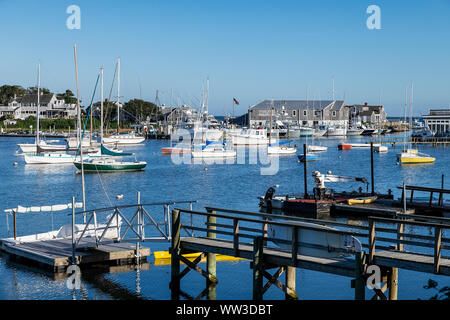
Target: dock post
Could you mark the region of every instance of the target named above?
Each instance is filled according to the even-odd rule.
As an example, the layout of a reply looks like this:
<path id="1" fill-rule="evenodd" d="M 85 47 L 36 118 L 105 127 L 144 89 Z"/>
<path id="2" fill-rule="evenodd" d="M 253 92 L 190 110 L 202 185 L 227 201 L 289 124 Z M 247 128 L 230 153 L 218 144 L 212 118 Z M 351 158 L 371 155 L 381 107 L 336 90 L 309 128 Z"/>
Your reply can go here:
<path id="1" fill-rule="evenodd" d="M 181 225 L 180 214 L 179 210 L 174 209 L 172 212 L 172 224 L 171 247 L 171 281 L 170 285 L 171 293 L 171 300 L 179 300 L 180 286 L 180 280 L 179 276 L 180 270 L 180 260 L 179 256 L 180 252 L 180 231 Z"/>
<path id="2" fill-rule="evenodd" d="M 391 268 L 390 272 L 388 276 L 388 281 L 389 293 L 389 297 L 388 295 L 389 300 L 397 300 L 398 294 L 398 268 Z"/>
<path id="3" fill-rule="evenodd" d="M 365 287 L 366 285 L 364 277 L 365 252 L 364 254 L 363 250 L 362 252 L 357 252 L 355 255 L 355 300 L 365 300 Z"/>
<path id="4" fill-rule="evenodd" d="M 72 265 L 74 265 L 76 264 L 75 255 L 75 197 L 72 197 L 72 262 L 71 260 Z"/>
<path id="5" fill-rule="evenodd" d="M 373 141 L 370 142 L 371 161 L 371 194 L 373 195 L 375 194 L 374 181 L 374 166 L 373 151 L 374 153 L 373 146 Z"/>
<path id="6" fill-rule="evenodd" d="M 14 240 L 16 240 L 17 232 L 17 227 L 16 216 L 16 212 L 17 211 L 13 210 L 13 222 Z"/>
<path id="7" fill-rule="evenodd" d="M 216 239 L 216 232 L 215 234 L 216 226 L 212 224 L 216 224 L 216 220 L 215 211 L 209 209 L 206 211 L 210 214 L 207 217 L 207 229 L 212 231 L 207 231 L 207 238 L 212 239 Z M 207 272 L 212 276 L 216 277 L 216 253 L 207 253 L 206 257 L 207 259 Z M 209 279 L 206 279 L 206 287 L 209 287 L 208 294 L 208 300 L 216 300 L 216 286 L 211 283 Z"/>
<path id="8" fill-rule="evenodd" d="M 286 289 L 285 299 L 288 300 L 296 300 L 292 295 L 288 294 L 288 291 L 292 292 L 290 293 L 295 293 L 296 285 L 296 267 L 286 266 L 286 273 L 285 278 L 286 284 Z"/>
<path id="9" fill-rule="evenodd" d="M 306 144 L 303 144 L 303 153 L 304 157 L 303 161 L 304 167 L 304 190 L 305 188 L 304 196 L 306 199 L 308 198 L 307 185 L 307 150 Z"/>
<path id="10" fill-rule="evenodd" d="M 259 301 L 264 299 L 263 298 L 263 243 L 264 245 L 263 237 L 257 237 L 254 239 L 253 256 L 253 300 Z"/>
<path id="11" fill-rule="evenodd" d="M 136 242 L 136 262 L 139 266 L 140 262 L 140 241 L 142 238 L 142 211 L 140 206 L 138 206 L 137 220 L 139 237 L 137 238 L 141 238 Z M 140 191 L 138 191 L 137 194 L 137 204 L 140 205 Z"/>

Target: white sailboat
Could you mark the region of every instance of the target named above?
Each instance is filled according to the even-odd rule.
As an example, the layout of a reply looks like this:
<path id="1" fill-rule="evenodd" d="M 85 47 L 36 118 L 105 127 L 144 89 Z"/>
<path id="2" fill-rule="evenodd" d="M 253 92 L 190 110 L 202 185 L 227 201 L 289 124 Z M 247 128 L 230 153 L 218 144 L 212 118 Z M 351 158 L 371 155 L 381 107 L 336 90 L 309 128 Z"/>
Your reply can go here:
<path id="1" fill-rule="evenodd" d="M 22 144 L 18 144 L 19 147 L 24 154 L 35 153 L 40 152 L 39 148 L 42 150 L 66 150 L 66 145 L 49 144 L 44 141 L 40 140 L 39 132 L 40 128 L 39 122 L 40 116 L 40 63 L 38 63 L 38 73 L 37 96 L 37 101 L 36 124 L 36 135 L 35 142 L 30 144 L 28 143 Z"/>
<path id="2" fill-rule="evenodd" d="M 207 141 L 205 146 L 196 146 L 191 153 L 193 158 L 225 158 L 236 157 L 237 151 L 229 148 L 225 148 L 226 141 Z"/>
<path id="3" fill-rule="evenodd" d="M 128 132 L 124 134 L 120 134 L 120 77 L 120 57 L 117 61 L 118 73 L 118 78 L 117 76 L 118 82 L 117 90 L 118 95 L 117 100 L 117 125 L 118 131 L 117 133 L 107 137 L 104 137 L 102 142 L 106 144 L 132 145 L 140 144 L 145 141 L 145 137 L 137 136 L 135 132 Z"/>
<path id="4" fill-rule="evenodd" d="M 397 161 L 401 164 L 417 164 L 434 163 L 436 159 L 435 158 L 423 153 L 419 153 L 418 149 L 413 149 L 410 141 L 408 148 L 406 148 L 399 154 L 397 154 Z M 412 125 L 412 112 L 413 90 L 413 85 L 411 82 L 410 97 L 410 122 Z M 405 123 L 406 121 L 406 116 L 407 96 L 406 92 L 405 99 Z M 406 144 L 406 130 L 405 132 L 405 146 Z"/>
<path id="5" fill-rule="evenodd" d="M 297 148 L 295 147 L 287 146 L 286 144 L 291 142 L 291 140 L 287 141 L 270 143 L 272 142 L 272 119 L 273 105 L 273 101 L 272 99 L 270 106 L 270 114 L 269 135 L 269 143 L 267 149 L 268 156 L 269 155 L 292 155 L 296 154 Z"/>

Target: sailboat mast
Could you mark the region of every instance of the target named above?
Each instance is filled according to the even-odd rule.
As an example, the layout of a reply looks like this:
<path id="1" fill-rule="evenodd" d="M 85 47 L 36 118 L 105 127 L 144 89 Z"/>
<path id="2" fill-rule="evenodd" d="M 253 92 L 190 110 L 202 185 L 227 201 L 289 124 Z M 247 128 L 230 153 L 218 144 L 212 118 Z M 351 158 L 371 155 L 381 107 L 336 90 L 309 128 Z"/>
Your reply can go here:
<path id="1" fill-rule="evenodd" d="M 36 146 L 37 150 L 40 143 L 39 132 L 40 123 L 39 125 L 40 111 L 40 60 L 38 63 L 38 74 L 37 93 L 37 105 L 36 124 Z"/>
<path id="2" fill-rule="evenodd" d="M 86 209 L 85 204 L 85 189 L 84 172 L 83 153 L 82 146 L 81 125 L 81 110 L 79 96 L 79 89 L 78 74 L 77 53 L 76 44 L 74 44 L 74 51 L 75 67 L 76 81 L 77 103 L 77 108 L 78 128 L 79 142 L 80 160 L 81 164 L 82 184 L 82 193 L 83 207 L 83 211 L 87 210 Z M 86 216 L 84 213 L 84 223 L 86 223 Z"/>
<path id="3" fill-rule="evenodd" d="M 118 64 L 118 85 L 117 90 L 118 88 L 117 106 L 117 129 L 119 133 L 120 125 L 120 119 L 119 121 L 120 115 L 120 59 L 119 57 L 117 62 Z"/>
<path id="4" fill-rule="evenodd" d="M 412 131 L 412 126 L 413 128 L 412 121 L 412 116 L 413 100 L 413 82 L 411 82 L 410 97 L 410 123 L 411 133 Z M 412 145 L 410 140 L 410 148 L 412 148 Z"/>
<path id="5" fill-rule="evenodd" d="M 269 147 L 271 143 L 272 129 L 271 131 L 272 127 L 272 117 L 273 103 L 273 99 L 271 100 L 270 109 L 270 115 L 269 132 Z"/>
<path id="6" fill-rule="evenodd" d="M 101 74 L 101 109 L 101 119 L 100 136 L 100 143 L 103 143 L 103 99 L 104 101 L 103 92 L 103 74 L 104 68 L 102 67 L 100 68 Z"/>

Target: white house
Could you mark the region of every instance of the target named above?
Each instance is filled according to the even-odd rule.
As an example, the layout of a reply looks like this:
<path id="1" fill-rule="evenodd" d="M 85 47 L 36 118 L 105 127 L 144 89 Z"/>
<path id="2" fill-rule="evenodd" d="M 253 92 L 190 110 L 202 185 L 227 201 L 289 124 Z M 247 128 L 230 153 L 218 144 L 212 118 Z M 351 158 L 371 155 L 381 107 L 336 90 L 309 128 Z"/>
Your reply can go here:
<path id="1" fill-rule="evenodd" d="M 54 94 L 43 94 L 41 93 L 39 101 L 40 105 L 40 118 L 46 119 L 55 118 L 69 118 L 77 116 L 76 104 L 66 104 L 64 100 L 58 100 Z M 27 94 L 21 97 L 14 97 L 8 104 L 8 106 L 0 106 L 0 116 L 8 114 L 12 114 L 15 119 L 25 119 L 31 116 L 36 117 L 37 111 L 38 98 L 37 94 Z"/>

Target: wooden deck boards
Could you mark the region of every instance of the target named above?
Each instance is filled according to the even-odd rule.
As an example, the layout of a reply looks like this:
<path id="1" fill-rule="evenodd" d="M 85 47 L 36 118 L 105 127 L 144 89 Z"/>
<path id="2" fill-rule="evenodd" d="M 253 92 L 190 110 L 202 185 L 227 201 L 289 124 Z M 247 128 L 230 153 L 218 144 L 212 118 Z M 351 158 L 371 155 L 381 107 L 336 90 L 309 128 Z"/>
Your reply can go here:
<path id="1" fill-rule="evenodd" d="M 355 261 L 352 259 L 331 259 L 297 255 L 297 262 L 293 264 L 291 254 L 292 253 L 264 247 L 264 262 L 270 264 L 281 266 L 283 265 L 297 267 L 322 272 L 351 277 L 355 276 Z M 374 258 L 374 264 L 383 267 L 393 267 L 421 272 L 434 273 L 434 261 L 433 256 L 417 253 L 400 252 L 395 250 L 390 251 L 376 251 Z M 213 253 L 236 256 L 233 246 L 233 242 L 221 239 L 195 238 L 187 237 L 181 239 L 181 249 L 189 251 Z M 240 244 L 237 257 L 253 260 L 253 246 L 248 244 Z M 450 275 L 450 260 L 442 258 L 441 261 L 439 274 L 446 275 Z"/>
<path id="2" fill-rule="evenodd" d="M 71 263 L 72 251 L 72 246 L 71 239 L 59 239 L 55 240 L 38 241 L 25 243 L 20 243 L 2 242 L 1 246 L 3 250 L 13 255 L 24 258 L 47 265 L 53 268 L 59 268 L 67 266 Z M 95 247 L 95 239 L 87 239 L 80 242 L 75 254 L 76 258 L 79 264 L 102 262 L 106 262 L 125 259 L 135 259 L 136 250 L 136 245 L 129 243 L 105 243 Z M 146 257 L 150 255 L 150 249 L 145 247 L 140 247 L 140 257 Z"/>
<path id="3" fill-rule="evenodd" d="M 294 266 L 292 263 L 292 257 L 291 253 L 269 248 L 264 248 L 264 262 L 270 264 L 281 266 L 282 265 L 293 266 L 305 269 L 341 275 L 343 276 L 354 277 L 354 270 L 355 264 L 354 260 L 344 259 L 331 259 L 321 258 L 299 255 L 297 255 L 297 262 Z M 233 243 L 228 241 L 203 238 L 181 238 L 181 248 L 186 250 L 198 252 L 207 252 L 235 256 L 235 252 L 233 247 Z M 238 257 L 253 260 L 253 246 L 246 244 L 240 244 L 239 248 Z"/>

